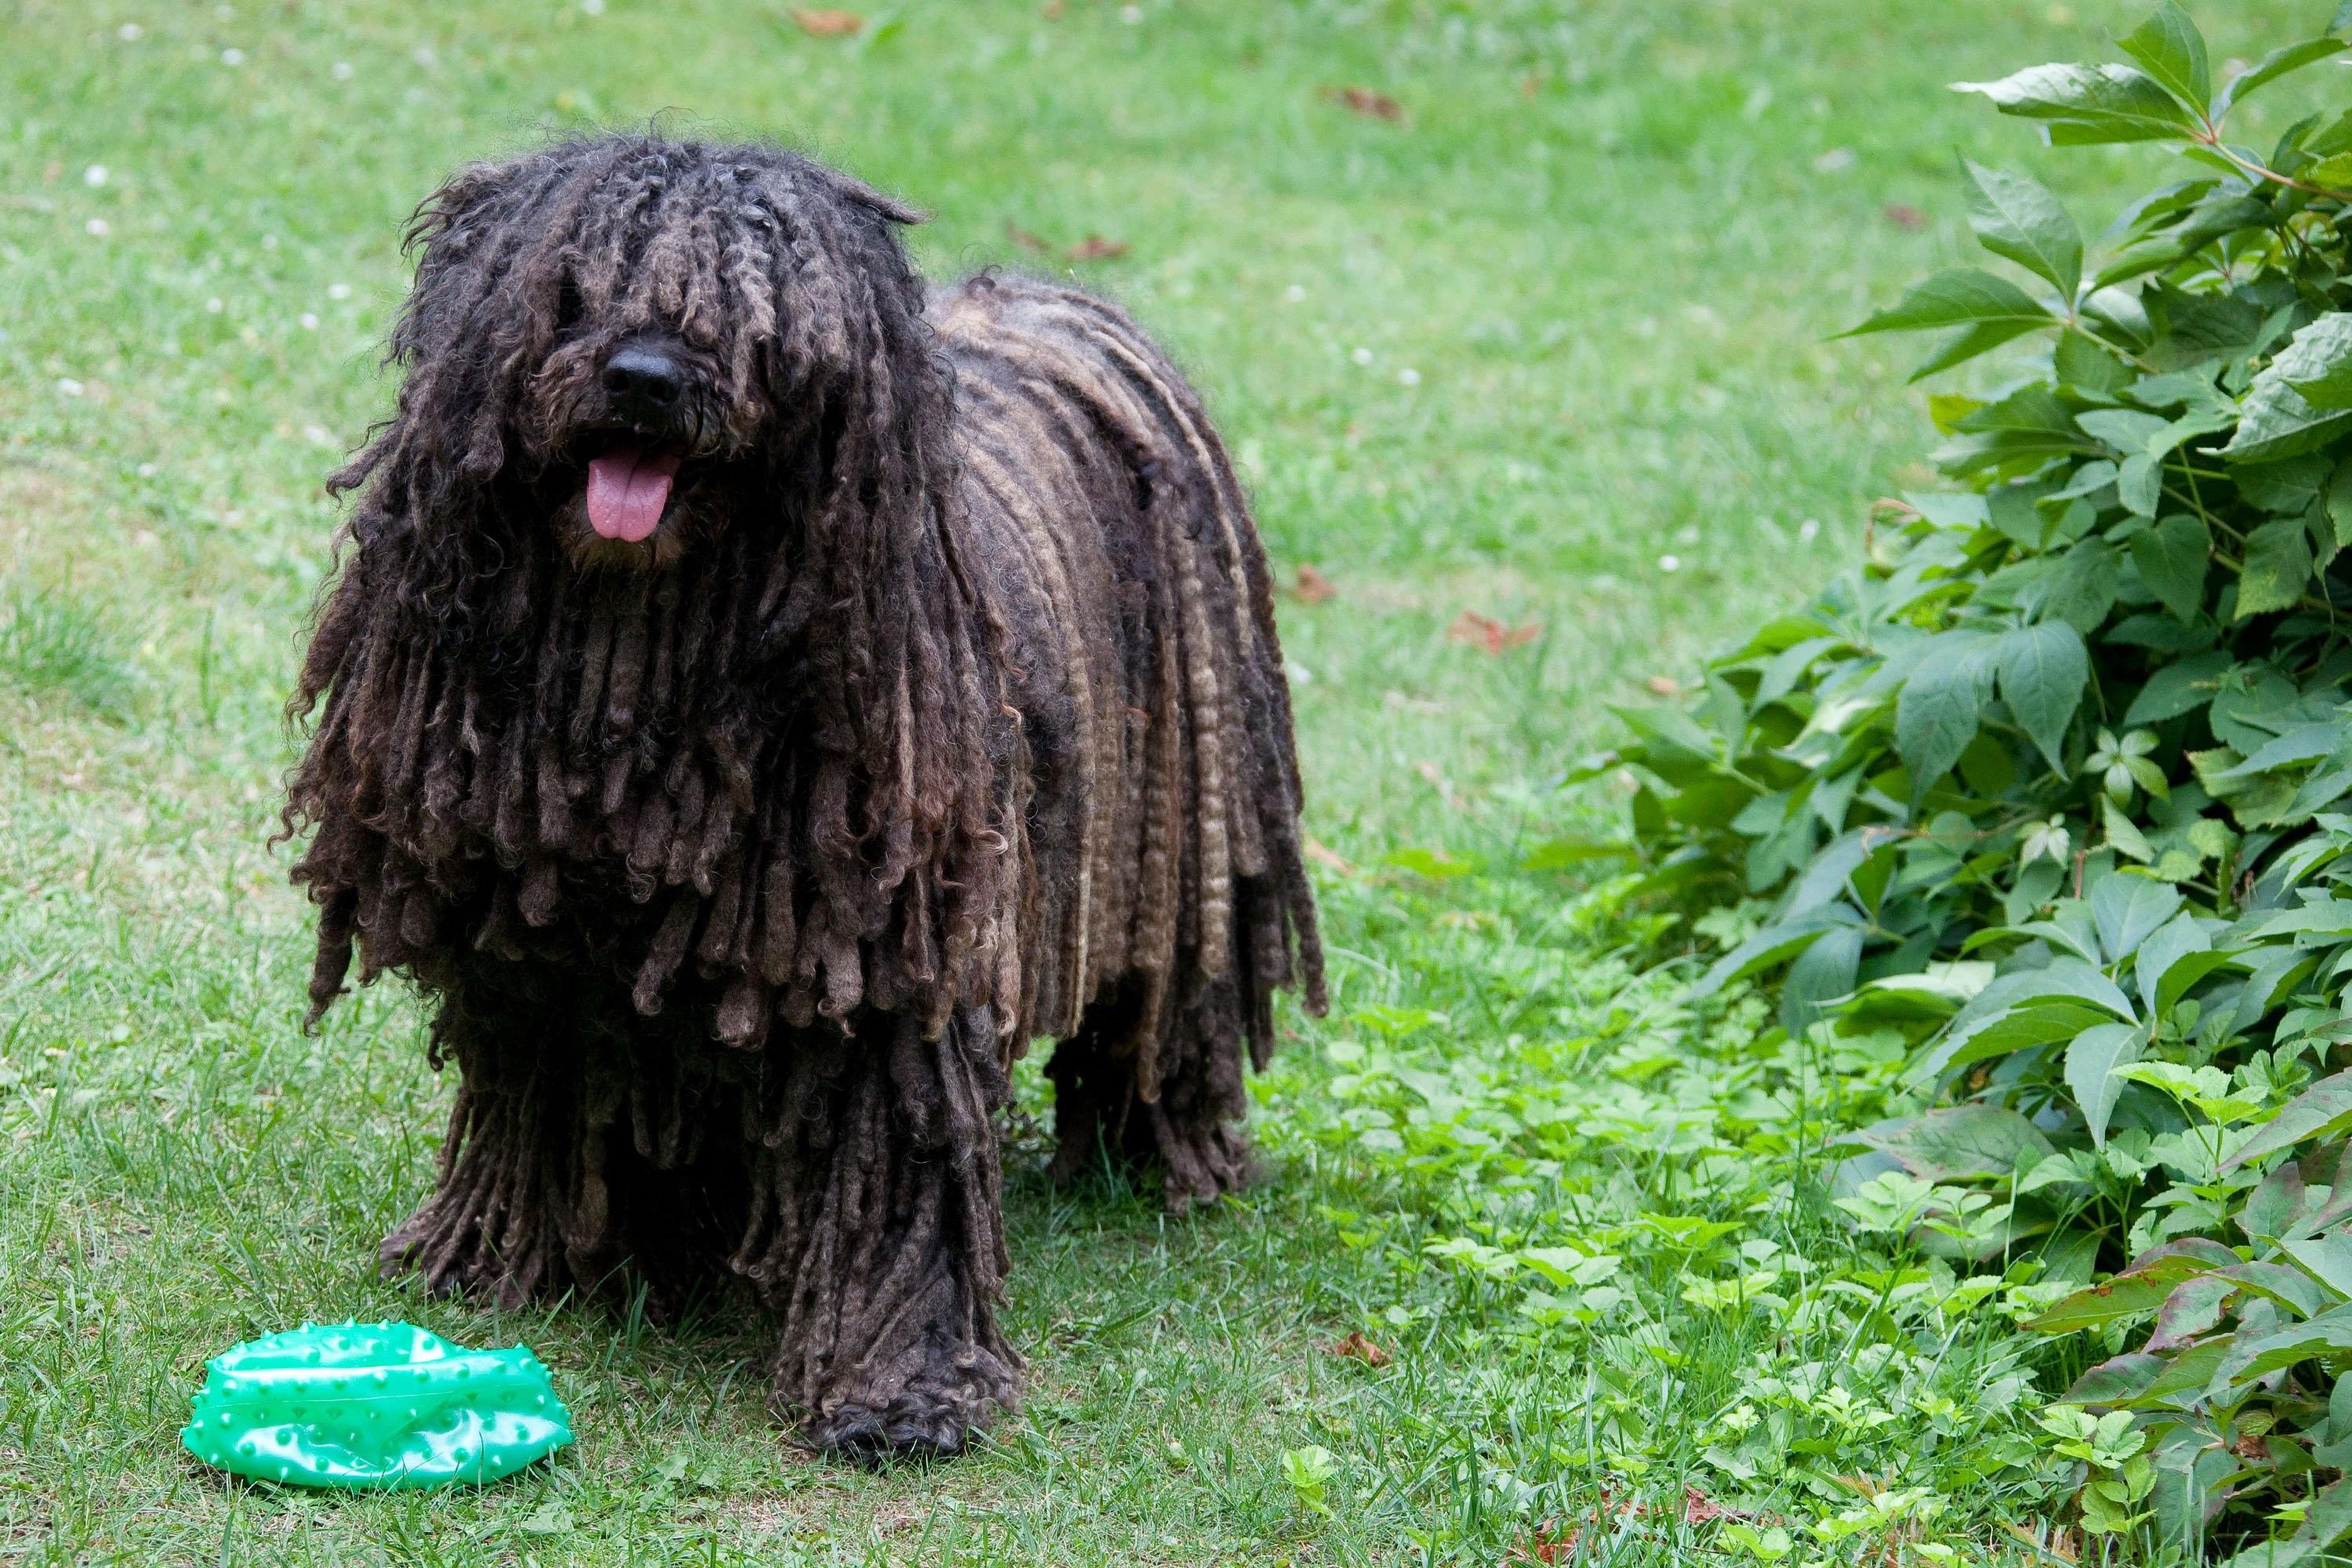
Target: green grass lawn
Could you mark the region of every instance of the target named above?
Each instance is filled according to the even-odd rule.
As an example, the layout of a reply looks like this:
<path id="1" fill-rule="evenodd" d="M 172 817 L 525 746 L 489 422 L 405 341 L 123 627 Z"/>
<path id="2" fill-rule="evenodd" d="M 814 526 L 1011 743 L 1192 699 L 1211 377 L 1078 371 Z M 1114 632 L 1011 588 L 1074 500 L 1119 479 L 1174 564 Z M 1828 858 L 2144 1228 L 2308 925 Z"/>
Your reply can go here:
<path id="1" fill-rule="evenodd" d="M 1980 1551 L 2044 1504 L 2011 1434 L 2030 1386 L 2000 1332 L 1913 1308 L 1792 1185 L 1786 1130 L 1897 1093 L 1888 1065 L 1772 1058 L 1753 1005 L 1696 1017 L 1618 951 L 1646 933 L 1530 847 L 1615 831 L 1612 797 L 1556 784 L 1630 703 L 1854 556 L 1871 498 L 1911 482 L 1928 436 L 1898 346 L 1823 341 L 1965 244 L 1953 151 L 2014 164 L 2029 138 L 1942 86 L 2046 58 L 2100 58 L 2124 6 L 1897 0 L 915 2 L 826 39 L 749 0 L 465 5 L 15 0 L 0 9 L 0 1558 L 28 1562 L 1333 1563 L 1674 1562 L 1733 1545 L 1714 1507 L 1799 1525 L 1874 1487 L 1930 1489 L 1946 1510 L 1920 1536 Z M 929 269 L 1070 266 L 1164 335 L 1203 387 L 1252 485 L 1278 574 L 1317 565 L 1337 595 L 1283 606 L 1334 956 L 1334 1016 L 1297 1031 L 1257 1113 L 1276 1179 L 1246 1199 L 1180 1222 L 1103 1183 L 1051 1192 L 1033 1138 L 1013 1157 L 1012 1332 L 1032 1359 L 1027 1409 L 973 1458 L 876 1475 L 801 1454 L 766 1415 L 758 1326 L 736 1318 L 650 1325 L 623 1305 L 501 1315 L 374 1278 L 373 1243 L 425 1193 L 447 1094 L 424 1065 L 418 1012 L 390 985 L 299 1033 L 308 919 L 268 840 L 289 745 L 278 713 L 337 518 L 319 482 L 390 399 L 375 358 L 403 286 L 402 220 L 448 167 L 570 129 L 655 122 L 675 132 L 785 137 L 929 209 L 913 242 Z M 222 1485 L 175 1440 L 205 1356 L 262 1331 L 349 1315 L 406 1317 L 466 1342 L 532 1342 L 574 1405 L 581 1440 L 544 1471 L 486 1492 L 364 1500 Z M 1718 1310 L 1740 1279 L 1817 1268 L 1879 1298 L 1853 1317 Z M 2203 6 L 2218 58 L 2298 36 L 2307 5 Z M 2102 149 L 2051 167 L 2094 230 L 2139 155 Z M 1885 1421 L 1822 1414 L 1821 1367 L 1889 1377 Z M 1740 1433 L 1782 1415 L 1826 1436 L 1792 1467 L 1741 1460 Z M 1515 1248 L 1617 1257 L 1532 1301 Z M 1498 655 L 1447 635 L 1465 612 L 1538 633 Z M 1329 1353 L 1353 1330 L 1393 1353 L 1384 1368 Z M 1392 95 L 1401 118 L 1351 110 L 1345 87 Z M 1127 247 L 1114 258 L 1062 262 L 1089 235 Z"/>

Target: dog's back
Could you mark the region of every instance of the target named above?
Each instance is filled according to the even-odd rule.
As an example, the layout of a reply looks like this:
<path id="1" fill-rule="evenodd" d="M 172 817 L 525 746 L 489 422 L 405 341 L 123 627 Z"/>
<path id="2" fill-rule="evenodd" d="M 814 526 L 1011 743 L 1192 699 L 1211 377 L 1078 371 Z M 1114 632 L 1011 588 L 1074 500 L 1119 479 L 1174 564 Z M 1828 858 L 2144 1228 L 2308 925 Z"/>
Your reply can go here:
<path id="1" fill-rule="evenodd" d="M 1028 807 L 1034 872 L 1022 916 L 1022 1037 L 1052 1036 L 1063 1166 L 1084 1161 L 1098 1145 L 1161 1158 L 1171 1204 L 1215 1195 L 1246 1176 L 1244 1147 L 1225 1123 L 1243 1115 L 1242 1048 L 1262 1068 L 1272 1048 L 1272 993 L 1302 982 L 1310 1007 L 1322 1005 L 1322 960 L 1300 850 L 1300 788 L 1288 698 L 1262 546 L 1226 453 L 1192 387 L 1125 312 L 1086 293 L 1022 278 L 989 273 L 933 297 L 931 317 L 956 374 L 955 444 L 971 534 L 1009 629 L 1034 792 Z"/>

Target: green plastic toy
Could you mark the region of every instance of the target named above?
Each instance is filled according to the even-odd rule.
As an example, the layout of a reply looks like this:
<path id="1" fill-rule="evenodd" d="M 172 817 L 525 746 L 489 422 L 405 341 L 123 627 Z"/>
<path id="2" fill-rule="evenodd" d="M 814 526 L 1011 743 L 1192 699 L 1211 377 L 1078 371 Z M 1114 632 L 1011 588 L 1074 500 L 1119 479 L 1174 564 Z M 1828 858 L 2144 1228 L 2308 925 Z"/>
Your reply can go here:
<path id="1" fill-rule="evenodd" d="M 182 1441 L 204 1463 L 246 1477 L 304 1487 L 373 1489 L 488 1482 L 514 1473 L 573 1440 L 568 1412 L 554 1392 L 546 1369 L 526 1346 L 494 1352 L 462 1348 L 410 1323 L 310 1325 L 243 1343 L 211 1360 Z"/>

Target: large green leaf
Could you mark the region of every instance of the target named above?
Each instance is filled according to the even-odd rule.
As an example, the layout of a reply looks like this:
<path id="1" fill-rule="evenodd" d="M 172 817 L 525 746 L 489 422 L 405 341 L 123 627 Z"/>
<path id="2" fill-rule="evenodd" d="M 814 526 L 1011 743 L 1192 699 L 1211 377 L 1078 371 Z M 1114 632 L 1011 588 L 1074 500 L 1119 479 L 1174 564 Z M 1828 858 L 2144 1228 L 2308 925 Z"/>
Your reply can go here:
<path id="1" fill-rule="evenodd" d="M 2240 424 L 2222 455 L 2236 463 L 2269 462 L 2315 449 L 2352 426 L 2352 407 L 2315 405 L 2295 384 L 2295 377 L 2322 389 L 2324 395 L 2339 395 L 2341 366 L 2348 347 L 2340 327 L 2315 334 L 2315 321 L 2293 339 L 2286 349 L 2256 374 L 2243 400 Z M 2342 320 L 2341 314 L 2320 321 Z"/>
<path id="2" fill-rule="evenodd" d="M 2143 583 L 2168 612 L 2184 621 L 2192 620 L 2202 606 L 2206 579 L 2211 558 L 2211 536 L 2203 521 L 2190 514 L 2177 513 L 2134 535 L 2129 542 L 2130 555 Z"/>
<path id="3" fill-rule="evenodd" d="M 2176 1288 L 2184 1281 L 2241 1261 L 2227 1248 L 2210 1242 L 2176 1243 L 2142 1257 L 2125 1271 L 2104 1282 L 2074 1292 L 2023 1324 L 2027 1329 L 2042 1332 L 2067 1332 L 2157 1310 Z"/>
<path id="4" fill-rule="evenodd" d="M 2313 409 L 2333 411 L 2352 407 L 2352 313 L 2334 312 L 2319 317 L 2302 329 L 2273 360 L 2267 372 L 2289 384 Z"/>
<path id="5" fill-rule="evenodd" d="M 2146 1043 L 2145 1030 L 2137 1026 L 2105 1022 L 2080 1032 L 2067 1047 L 2063 1076 L 2095 1147 L 2104 1149 L 2108 1121 L 2126 1081 L 2113 1076 L 2116 1068 L 2137 1061 Z"/>
<path id="6" fill-rule="evenodd" d="M 2310 578 L 2314 562 L 2307 529 L 2300 520 L 2278 520 L 2257 528 L 2248 534 L 2234 615 L 2239 619 L 2290 607 L 2299 601 Z"/>
<path id="7" fill-rule="evenodd" d="M 2081 233 L 2062 205 L 2042 184 L 2028 177 L 1986 167 L 1963 157 L 1963 166 L 1969 178 L 1969 212 L 1970 226 L 1984 247 L 2031 270 L 2053 285 L 2063 300 L 2072 300 L 2080 284 L 2083 253 Z"/>
<path id="8" fill-rule="evenodd" d="M 2156 11 L 2131 33 L 2118 39 L 2118 45 L 2156 81 L 2192 109 L 2201 111 L 2207 108 L 2211 89 L 2206 43 L 2189 15 L 2174 0 L 2160 0 Z"/>
<path id="9" fill-rule="evenodd" d="M 2352 1129 L 2352 1069 L 2325 1078 L 2306 1089 L 2229 1156 L 2223 1168 L 2231 1169 L 2314 1139 L 2336 1137 Z"/>
<path id="10" fill-rule="evenodd" d="M 1695 985 L 1691 994 L 1696 998 L 1713 994 L 1724 985 L 1793 958 L 1835 927 L 1836 921 L 1816 918 L 1769 928 L 1753 934 L 1719 958 Z"/>
<path id="11" fill-rule="evenodd" d="M 1991 676 L 1990 639 L 1975 633 L 1946 633 L 1935 638 L 1928 651 L 1906 678 L 1896 702 L 1895 749 L 1911 774 L 1915 796 L 1951 769 L 1977 733 Z"/>
<path id="12" fill-rule="evenodd" d="M 1824 1004 L 1850 994 L 1854 989 L 1864 934 L 1859 926 L 1843 926 L 1832 930 L 1803 951 L 1794 961 L 1781 989 L 1780 1021 L 1791 1035 L 1800 1035 L 1821 1016 Z"/>
<path id="13" fill-rule="evenodd" d="M 2088 655 L 2080 634 L 2065 620 L 2049 619 L 2001 634 L 1992 651 L 2000 697 L 2053 769 L 2063 767 L 2063 748 L 2067 729 L 2080 705 L 2091 674 Z"/>
<path id="14" fill-rule="evenodd" d="M 1896 1159 L 1911 1175 L 1931 1182 L 1954 1182 L 1987 1177 L 2007 1178 L 2051 1155 L 2052 1143 L 2032 1122 L 2016 1111 L 1980 1104 L 1968 1104 L 1929 1110 L 1919 1115 L 1864 1130 L 1853 1139 Z"/>
<path id="15" fill-rule="evenodd" d="M 2144 942 L 2172 919 L 2181 907 L 2181 895 L 2168 884 L 2139 874 L 2117 870 L 2098 881 L 2090 891 L 2089 904 L 2103 953 L 2109 963 L 2118 963 L 2134 954 Z"/>
<path id="16" fill-rule="evenodd" d="M 1954 90 L 1983 94 L 2004 113 L 2042 121 L 2053 143 L 2072 144 L 2185 138 L 2197 129 L 2194 114 L 2142 69 L 2120 65 L 2050 64 L 2028 68 L 1997 81 L 1955 83 Z"/>
<path id="17" fill-rule="evenodd" d="M 1912 374 L 1914 381 L 1995 348 L 2026 332 L 2056 324 L 2056 317 L 2012 282 L 1979 269 L 1962 268 L 1936 273 L 1911 289 L 1895 305 L 1878 312 L 1841 336 L 1877 332 L 1956 329 L 1949 340 Z"/>
<path id="18" fill-rule="evenodd" d="M 2218 121 L 2239 100 L 2258 89 L 2287 74 L 2335 55 L 2352 46 L 2336 37 L 2318 37 L 2273 50 L 2226 84 L 2213 105 L 2212 115 Z"/>

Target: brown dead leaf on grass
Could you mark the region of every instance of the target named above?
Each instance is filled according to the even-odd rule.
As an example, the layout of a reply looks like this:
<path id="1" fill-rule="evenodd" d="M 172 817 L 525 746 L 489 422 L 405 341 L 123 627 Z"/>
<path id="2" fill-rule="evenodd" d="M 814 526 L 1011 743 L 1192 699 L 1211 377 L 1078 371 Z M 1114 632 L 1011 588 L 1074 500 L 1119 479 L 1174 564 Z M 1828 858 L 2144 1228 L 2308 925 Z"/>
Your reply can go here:
<path id="1" fill-rule="evenodd" d="M 1127 256 L 1132 247 L 1124 240 L 1110 240 L 1090 231 L 1081 242 L 1065 251 L 1066 258 L 1073 262 L 1118 258 Z"/>
<path id="2" fill-rule="evenodd" d="M 1330 1353 L 1340 1358 L 1359 1360 L 1368 1366 L 1376 1369 L 1389 1365 L 1393 1358 L 1388 1352 L 1370 1340 L 1360 1331 L 1353 1331 L 1330 1347 Z"/>
<path id="3" fill-rule="evenodd" d="M 1882 208 L 1883 216 L 1898 227 L 1909 231 L 1915 231 L 1925 226 L 1927 221 L 1926 215 L 1916 206 L 1900 203 L 1889 203 Z"/>
<path id="4" fill-rule="evenodd" d="M 1359 115 L 1400 124 L 1405 122 L 1405 113 L 1399 100 L 1390 95 L 1360 86 L 1336 86 L 1327 85 L 1318 89 L 1323 100 L 1339 103 Z"/>
<path id="5" fill-rule="evenodd" d="M 1041 15 L 1048 20 L 1055 20 L 1063 16 L 1066 8 L 1065 0 L 1048 0 L 1041 8 Z"/>
<path id="6" fill-rule="evenodd" d="M 1297 568 L 1292 594 L 1300 603 L 1310 605 L 1321 604 L 1336 596 L 1338 591 L 1335 584 L 1316 565 L 1302 563 Z"/>
<path id="7" fill-rule="evenodd" d="M 1446 633 L 1448 640 L 1477 647 L 1491 657 L 1496 657 L 1533 641 L 1541 633 L 1540 624 L 1532 622 L 1513 626 L 1474 611 L 1464 610 L 1452 624 Z"/>
<path id="8" fill-rule="evenodd" d="M 1024 248 L 1041 253 L 1048 252 L 1053 248 L 1048 242 L 1041 237 L 1020 226 L 1009 218 L 1004 226 L 1007 238 L 1013 243 Z"/>
<path id="9" fill-rule="evenodd" d="M 792 21 L 806 34 L 819 37 L 841 37 L 855 35 L 865 25 L 861 14 L 845 10 L 791 8 L 787 13 Z"/>
<path id="10" fill-rule="evenodd" d="M 1529 1535 L 1512 1547 L 1504 1560 L 1504 1568 L 1527 1568 L 1538 1564 L 1547 1565 L 1569 1563 L 1573 1560 L 1581 1531 L 1580 1527 L 1569 1526 L 1563 1530 L 1557 1520 L 1547 1520 Z"/>
<path id="11" fill-rule="evenodd" d="M 1304 842 L 1301 851 L 1306 858 L 1339 875 L 1354 876 L 1357 868 L 1340 854 L 1309 836 Z"/>

